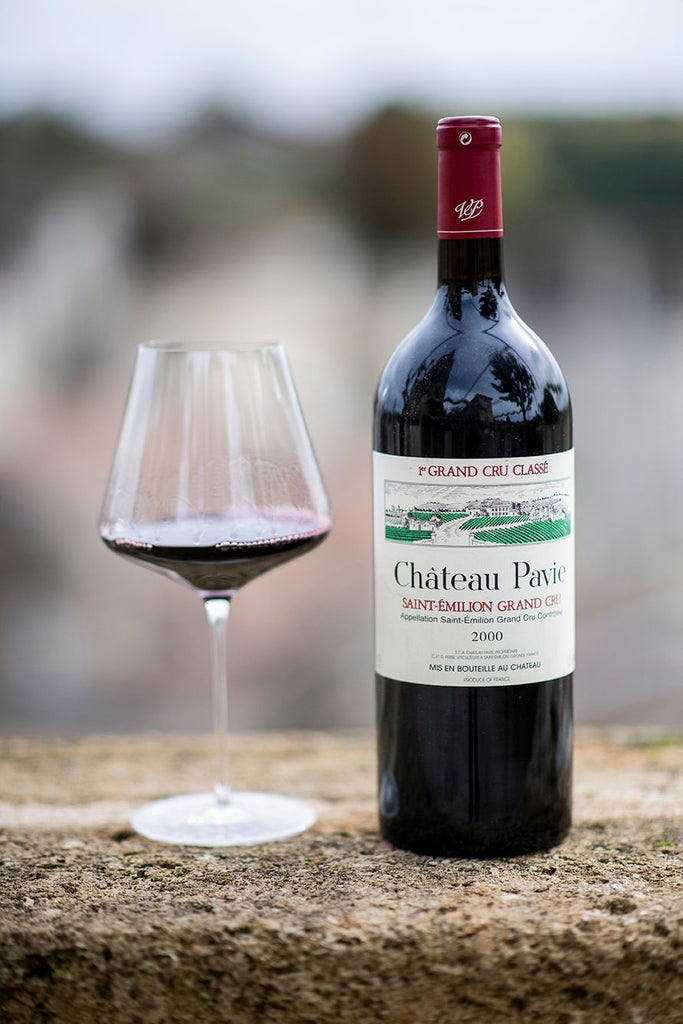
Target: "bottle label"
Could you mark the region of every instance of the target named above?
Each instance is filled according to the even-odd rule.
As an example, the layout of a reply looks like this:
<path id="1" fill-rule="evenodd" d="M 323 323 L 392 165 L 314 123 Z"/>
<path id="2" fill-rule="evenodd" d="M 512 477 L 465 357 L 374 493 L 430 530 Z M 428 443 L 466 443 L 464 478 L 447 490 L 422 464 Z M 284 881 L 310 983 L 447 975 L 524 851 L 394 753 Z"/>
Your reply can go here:
<path id="1" fill-rule="evenodd" d="M 385 677 L 420 684 L 455 686 L 499 686 L 532 683 L 563 677 L 574 670 L 574 633 L 573 450 L 544 456 L 524 458 L 456 460 L 403 457 L 373 452 L 376 671 Z"/>

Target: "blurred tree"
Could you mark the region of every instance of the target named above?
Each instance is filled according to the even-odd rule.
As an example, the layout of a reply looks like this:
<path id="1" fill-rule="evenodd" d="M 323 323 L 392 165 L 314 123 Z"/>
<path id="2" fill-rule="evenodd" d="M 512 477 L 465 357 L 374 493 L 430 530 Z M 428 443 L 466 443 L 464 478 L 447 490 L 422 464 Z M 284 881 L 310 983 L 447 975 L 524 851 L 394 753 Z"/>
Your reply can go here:
<path id="1" fill-rule="evenodd" d="M 624 209 L 630 217 L 637 216 L 653 221 L 673 215 L 680 219 L 683 215 L 683 121 L 663 119 L 599 122 L 581 122 L 565 125 L 548 125 L 546 136 L 547 147 L 554 153 L 555 163 L 563 166 L 575 196 L 597 205 Z"/>
<path id="2" fill-rule="evenodd" d="M 379 111 L 353 132 L 348 140 L 340 168 L 342 198 L 347 218 L 369 243 L 380 248 L 402 241 L 426 241 L 433 236 L 436 213 L 436 158 L 433 116 L 421 114 L 401 106 L 388 106 Z"/>
<path id="3" fill-rule="evenodd" d="M 105 172 L 109 174 L 121 165 L 121 151 L 94 138 L 73 123 L 55 114 L 43 111 L 0 122 L 0 253 L 9 250 L 25 233 L 37 210 L 49 195 L 75 178 Z"/>

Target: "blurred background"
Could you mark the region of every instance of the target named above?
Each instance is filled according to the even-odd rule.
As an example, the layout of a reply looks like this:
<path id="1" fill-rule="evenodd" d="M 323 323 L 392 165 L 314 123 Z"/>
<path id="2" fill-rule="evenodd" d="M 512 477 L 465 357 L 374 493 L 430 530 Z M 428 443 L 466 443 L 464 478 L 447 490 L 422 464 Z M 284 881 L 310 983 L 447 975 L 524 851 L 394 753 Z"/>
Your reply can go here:
<path id="1" fill-rule="evenodd" d="M 497 114 L 504 125 L 503 174 L 508 282 L 517 309 L 551 346 L 567 375 L 574 399 L 578 461 L 578 629 L 577 714 L 580 722 L 683 724 L 683 434 L 677 382 L 683 378 L 683 74 L 680 57 L 683 8 L 678 0 L 580 0 L 561 6 L 538 0 L 489 0 L 485 7 L 448 0 L 349 0 L 339 8 L 303 0 L 280 3 L 24 0 L 0 6 L 0 725 L 3 732 L 201 730 L 210 725 L 208 634 L 200 602 L 191 592 L 110 555 L 98 539 L 95 526 L 138 342 L 147 338 L 278 339 L 285 342 L 333 505 L 335 530 L 321 549 L 250 584 L 235 600 L 231 624 L 232 714 L 234 728 L 365 727 L 372 725 L 370 429 L 374 385 L 387 356 L 428 307 L 435 283 L 435 121 L 459 113 Z"/>

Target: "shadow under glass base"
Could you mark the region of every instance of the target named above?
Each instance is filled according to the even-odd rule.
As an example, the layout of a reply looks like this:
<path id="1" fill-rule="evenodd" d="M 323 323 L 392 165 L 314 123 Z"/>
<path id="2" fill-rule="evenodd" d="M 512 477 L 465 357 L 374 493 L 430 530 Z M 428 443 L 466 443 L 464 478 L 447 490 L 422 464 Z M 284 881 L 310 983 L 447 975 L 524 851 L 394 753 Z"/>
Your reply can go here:
<path id="1" fill-rule="evenodd" d="M 219 802 L 214 792 L 190 794 L 159 800 L 143 806 L 132 816 L 131 823 L 136 831 L 148 838 L 166 843 L 210 847 L 249 845 L 273 841 L 297 834 L 307 829 L 315 822 L 317 815 L 313 808 L 303 801 L 281 796 L 247 791 L 230 793 L 228 802 Z"/>

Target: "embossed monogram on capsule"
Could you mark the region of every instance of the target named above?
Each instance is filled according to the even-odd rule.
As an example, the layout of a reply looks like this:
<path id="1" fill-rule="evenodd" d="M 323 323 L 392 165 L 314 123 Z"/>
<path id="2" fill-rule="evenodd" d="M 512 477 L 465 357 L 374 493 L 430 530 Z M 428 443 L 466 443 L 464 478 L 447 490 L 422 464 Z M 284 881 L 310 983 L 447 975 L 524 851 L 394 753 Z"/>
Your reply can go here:
<path id="1" fill-rule="evenodd" d="M 476 218 L 482 212 L 484 205 L 484 199 L 469 199 L 462 202 L 455 207 L 455 211 L 458 215 L 461 221 L 466 221 Z"/>

